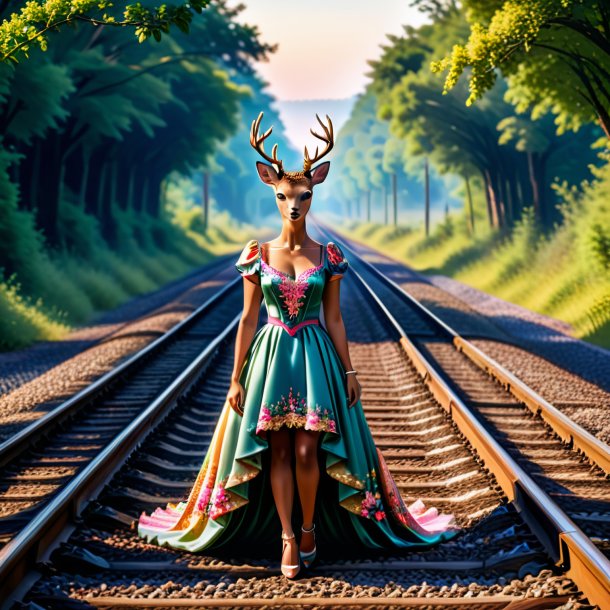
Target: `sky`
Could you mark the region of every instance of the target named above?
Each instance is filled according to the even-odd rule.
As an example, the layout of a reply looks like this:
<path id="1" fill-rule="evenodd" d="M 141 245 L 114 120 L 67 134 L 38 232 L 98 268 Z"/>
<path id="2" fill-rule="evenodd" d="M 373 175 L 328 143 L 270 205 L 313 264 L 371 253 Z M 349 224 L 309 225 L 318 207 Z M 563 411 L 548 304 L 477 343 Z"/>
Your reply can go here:
<path id="1" fill-rule="evenodd" d="M 371 69 L 365 61 L 379 57 L 382 51 L 379 45 L 387 43 L 386 33 L 403 35 L 403 24 L 419 25 L 427 21 L 426 15 L 409 6 L 408 0 L 245 0 L 246 8 L 239 16 L 241 22 L 257 25 L 263 41 L 280 44 L 278 50 L 270 56 L 270 61 L 256 63 L 257 70 L 269 84 L 268 91 L 280 101 L 319 99 L 344 99 L 363 92 L 368 79 L 363 74 Z"/>

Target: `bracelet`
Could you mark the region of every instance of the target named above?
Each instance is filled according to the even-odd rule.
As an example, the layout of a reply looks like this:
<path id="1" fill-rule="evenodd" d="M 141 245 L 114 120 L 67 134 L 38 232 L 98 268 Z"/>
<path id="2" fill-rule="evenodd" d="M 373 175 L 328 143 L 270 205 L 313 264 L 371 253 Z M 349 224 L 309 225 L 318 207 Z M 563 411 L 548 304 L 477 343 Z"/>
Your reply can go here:
<path id="1" fill-rule="evenodd" d="M 345 375 L 353 374 L 357 374 L 359 372 L 356 370 L 349 370 L 351 371 L 347 371 L 346 370 Z"/>

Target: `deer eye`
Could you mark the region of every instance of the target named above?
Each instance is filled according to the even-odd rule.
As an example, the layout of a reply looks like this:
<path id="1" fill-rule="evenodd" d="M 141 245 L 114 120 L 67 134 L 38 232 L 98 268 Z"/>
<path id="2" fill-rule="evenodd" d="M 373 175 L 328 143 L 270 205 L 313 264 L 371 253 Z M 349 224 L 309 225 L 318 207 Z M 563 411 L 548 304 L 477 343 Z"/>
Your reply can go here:
<path id="1" fill-rule="evenodd" d="M 282 193 L 277 193 L 277 195 L 276 195 L 279 200 L 285 200 L 286 198 L 284 194 Z"/>
<path id="2" fill-rule="evenodd" d="M 311 191 L 305 191 L 301 196 L 301 200 L 304 201 L 305 201 L 311 198 L 312 194 Z"/>

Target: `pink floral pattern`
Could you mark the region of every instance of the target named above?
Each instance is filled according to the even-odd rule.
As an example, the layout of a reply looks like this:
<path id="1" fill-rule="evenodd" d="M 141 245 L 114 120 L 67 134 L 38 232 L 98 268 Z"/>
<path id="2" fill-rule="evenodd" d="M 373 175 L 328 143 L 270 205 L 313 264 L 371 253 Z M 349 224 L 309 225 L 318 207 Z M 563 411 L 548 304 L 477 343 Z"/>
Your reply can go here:
<path id="1" fill-rule="evenodd" d="M 284 305 L 287 309 L 288 315 L 292 318 L 296 317 L 300 310 L 302 303 L 300 300 L 304 298 L 306 292 L 309 284 L 298 281 L 293 281 L 288 278 L 283 278 L 282 282 L 279 286 L 280 292 L 284 301 Z"/>
<path id="2" fill-rule="evenodd" d="M 303 300 L 309 287 L 308 278 L 323 267 L 323 263 L 305 270 L 295 278 L 270 266 L 261 258 L 261 267 L 266 270 L 276 277 L 280 279 L 279 290 L 289 317 L 294 318 L 298 315 L 304 302 Z"/>
<path id="3" fill-rule="evenodd" d="M 213 520 L 231 510 L 234 508 L 229 495 L 225 489 L 224 485 L 224 481 L 220 481 L 214 489 L 209 504 L 209 518 Z"/>
<path id="4" fill-rule="evenodd" d="M 341 251 L 338 247 L 334 242 L 329 242 L 327 245 L 327 250 L 328 258 L 329 262 L 333 265 L 338 265 L 344 261 L 344 257 Z"/>
<path id="5" fill-rule="evenodd" d="M 226 477 L 215 484 L 213 482 L 205 486 L 202 491 L 196 505 L 196 510 L 208 516 L 208 518 L 213 520 L 237 507 L 231 499 L 229 493 L 225 488 L 225 484 L 228 477 Z"/>
<path id="6" fill-rule="evenodd" d="M 381 500 L 381 496 L 379 492 L 373 493 L 367 490 L 365 493 L 365 497 L 361 504 L 361 516 L 375 519 L 379 521 L 385 518 L 386 516 Z"/>
<path id="7" fill-rule="evenodd" d="M 213 488 L 213 484 L 208 484 L 202 491 L 200 496 L 198 500 L 196 508 L 201 512 L 207 513 L 209 509 L 209 502 L 212 492 Z"/>
<path id="8" fill-rule="evenodd" d="M 336 423 L 331 417 L 329 410 L 318 405 L 312 406 L 308 405 L 306 398 L 301 397 L 299 390 L 295 395 L 291 386 L 287 398 L 283 394 L 279 401 L 272 403 L 264 402 L 261 406 L 256 430 L 257 434 L 260 430 L 277 430 L 285 425 L 289 427 L 303 427 L 308 430 L 315 430 L 336 432 Z"/>

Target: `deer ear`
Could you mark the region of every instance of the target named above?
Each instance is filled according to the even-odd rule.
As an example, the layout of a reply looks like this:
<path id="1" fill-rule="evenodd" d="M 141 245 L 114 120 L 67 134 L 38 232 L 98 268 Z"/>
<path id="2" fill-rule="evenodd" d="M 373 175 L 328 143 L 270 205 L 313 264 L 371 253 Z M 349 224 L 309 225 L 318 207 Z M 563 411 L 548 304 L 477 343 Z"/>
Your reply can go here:
<path id="1" fill-rule="evenodd" d="M 330 166 L 330 160 L 322 163 L 312 170 L 312 186 L 316 185 L 323 182 L 326 178 L 328 174 Z"/>
<path id="2" fill-rule="evenodd" d="M 276 185 L 280 180 L 278 174 L 273 166 L 257 161 L 256 164 L 257 170 L 260 178 L 265 184 L 272 185 Z"/>

